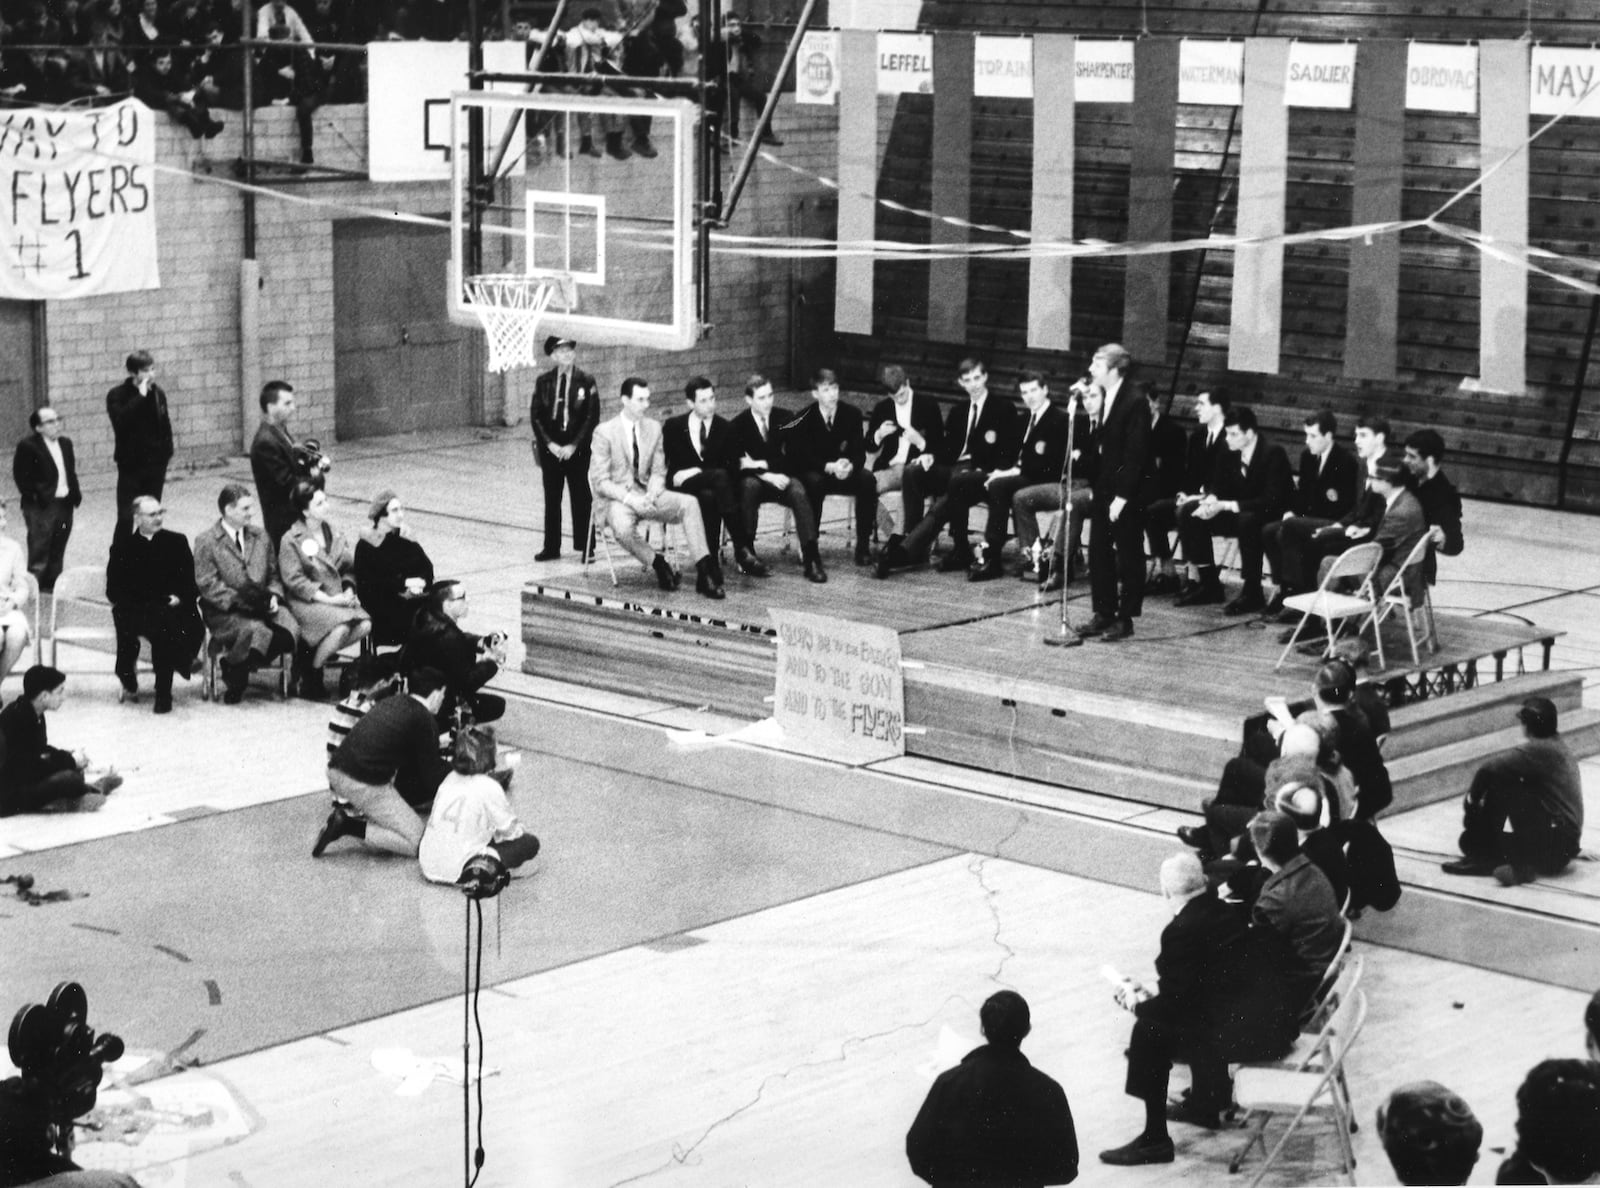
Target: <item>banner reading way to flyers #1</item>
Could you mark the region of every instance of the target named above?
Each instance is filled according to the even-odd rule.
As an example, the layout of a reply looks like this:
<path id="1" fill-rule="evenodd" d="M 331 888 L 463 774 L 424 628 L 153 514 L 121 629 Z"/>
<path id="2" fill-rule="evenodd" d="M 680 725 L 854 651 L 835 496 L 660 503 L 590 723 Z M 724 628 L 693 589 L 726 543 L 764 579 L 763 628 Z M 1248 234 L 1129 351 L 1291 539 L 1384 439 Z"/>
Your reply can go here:
<path id="1" fill-rule="evenodd" d="M 13 110 L 0 115 L 0 197 L 4 209 L 0 248 L 0 298 L 19 300 L 57 300 L 159 288 L 154 176 L 155 128 L 153 112 L 135 99 L 96 109 Z"/>
<path id="2" fill-rule="evenodd" d="M 904 755 L 904 695 L 898 634 L 892 629 L 801 612 L 768 608 L 778 632 L 774 714 L 787 739 L 807 745 L 825 758 L 859 764 Z"/>

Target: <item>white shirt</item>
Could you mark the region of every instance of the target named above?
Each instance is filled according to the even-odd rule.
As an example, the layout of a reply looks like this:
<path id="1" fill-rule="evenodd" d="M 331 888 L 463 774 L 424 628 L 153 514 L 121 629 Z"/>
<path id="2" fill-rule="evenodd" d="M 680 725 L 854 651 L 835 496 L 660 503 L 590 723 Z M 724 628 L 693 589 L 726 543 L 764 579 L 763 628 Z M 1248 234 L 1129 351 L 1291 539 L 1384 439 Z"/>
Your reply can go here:
<path id="1" fill-rule="evenodd" d="M 70 491 L 66 466 L 58 439 L 53 439 L 40 435 L 42 440 L 56 467 L 58 475 L 58 480 L 55 492 L 55 498 L 69 498 Z"/>
<path id="2" fill-rule="evenodd" d="M 478 855 L 492 855 L 491 842 L 507 841 L 523 836 L 525 830 L 512 810 L 507 797 L 497 781 L 487 775 L 465 776 L 452 771 L 440 784 L 419 848 L 419 864 L 425 877 L 434 882 L 456 883 L 467 861 Z"/>
<path id="3" fill-rule="evenodd" d="M 912 426 L 912 400 L 908 399 L 903 404 L 894 402 L 894 417 L 900 433 L 896 454 L 891 462 L 895 465 L 904 465 L 908 459 L 911 443 L 906 435 Z"/>

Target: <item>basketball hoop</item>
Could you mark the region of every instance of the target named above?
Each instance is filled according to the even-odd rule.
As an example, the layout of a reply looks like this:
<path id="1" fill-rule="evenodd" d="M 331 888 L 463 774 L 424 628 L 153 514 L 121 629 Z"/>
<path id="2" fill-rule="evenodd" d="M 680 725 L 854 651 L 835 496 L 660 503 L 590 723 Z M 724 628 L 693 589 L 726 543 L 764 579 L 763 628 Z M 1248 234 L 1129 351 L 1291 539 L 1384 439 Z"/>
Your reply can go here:
<path id="1" fill-rule="evenodd" d="M 476 275 L 466 278 L 464 287 L 468 306 L 483 326 L 489 345 L 488 370 L 499 373 L 513 368 L 537 366 L 539 357 L 538 328 L 545 311 L 559 292 L 564 311 L 571 311 L 577 304 L 576 283 L 570 275 L 533 276 L 517 273 Z"/>

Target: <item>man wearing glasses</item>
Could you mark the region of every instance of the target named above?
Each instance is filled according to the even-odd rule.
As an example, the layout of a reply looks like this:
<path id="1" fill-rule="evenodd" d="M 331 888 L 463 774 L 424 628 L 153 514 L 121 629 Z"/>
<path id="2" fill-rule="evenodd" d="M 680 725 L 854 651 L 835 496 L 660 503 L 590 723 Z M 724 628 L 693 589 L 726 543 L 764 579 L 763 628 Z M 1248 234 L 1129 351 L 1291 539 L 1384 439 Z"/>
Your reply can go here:
<path id="1" fill-rule="evenodd" d="M 136 672 L 141 636 L 150 640 L 155 683 L 153 712 L 160 714 L 171 712 L 173 675 L 179 671 L 187 681 L 195 670 L 203 629 L 197 606 L 198 592 L 192 553 L 185 535 L 162 528 L 165 512 L 161 502 L 151 495 L 136 495 L 131 502 L 132 531 L 116 535 L 107 567 L 106 594 L 111 606 L 117 641 L 115 671 L 122 687 L 119 702 L 138 701 Z"/>
<path id="2" fill-rule="evenodd" d="M 72 528 L 74 510 L 82 500 L 71 439 L 63 436 L 61 420 L 54 408 L 42 407 L 31 412 L 28 422 L 33 432 L 18 444 L 14 457 L 13 473 L 28 534 L 28 566 L 44 592 L 51 592 L 64 564 L 64 555 Z"/>

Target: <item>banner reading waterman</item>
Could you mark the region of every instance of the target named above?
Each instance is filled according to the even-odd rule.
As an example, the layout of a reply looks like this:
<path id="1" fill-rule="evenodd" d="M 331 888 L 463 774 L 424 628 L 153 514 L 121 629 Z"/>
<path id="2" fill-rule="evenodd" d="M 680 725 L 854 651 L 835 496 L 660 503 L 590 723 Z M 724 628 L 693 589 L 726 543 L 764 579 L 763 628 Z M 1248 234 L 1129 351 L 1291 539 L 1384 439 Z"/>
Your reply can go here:
<path id="1" fill-rule="evenodd" d="M 779 637 L 774 715 L 788 738 L 813 745 L 822 757 L 850 763 L 864 763 L 904 754 L 904 695 L 898 634 L 891 629 L 799 612 L 769 608 Z"/>
<path id="2" fill-rule="evenodd" d="M 13 110 L 0 115 L 0 298 L 23 300 L 71 299 L 103 294 L 159 288 L 154 176 L 155 126 L 152 111 L 134 99 L 113 106 L 86 110 Z"/>

